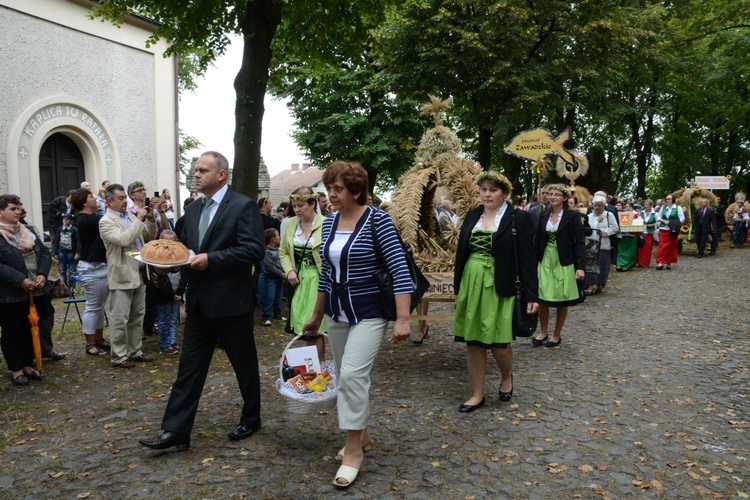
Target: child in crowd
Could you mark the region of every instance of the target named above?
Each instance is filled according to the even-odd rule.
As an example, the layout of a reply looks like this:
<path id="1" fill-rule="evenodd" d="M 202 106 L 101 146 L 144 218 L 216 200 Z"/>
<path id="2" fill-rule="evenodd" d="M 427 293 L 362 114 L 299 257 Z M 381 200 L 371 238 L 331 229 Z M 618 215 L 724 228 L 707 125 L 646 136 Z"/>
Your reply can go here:
<path id="1" fill-rule="evenodd" d="M 57 231 L 57 236 L 54 240 L 53 255 L 57 256 L 59 260 L 59 267 L 60 275 L 66 284 L 72 288 L 74 285 L 74 276 L 77 276 L 77 258 L 80 254 L 81 249 L 77 227 L 72 225 L 73 215 L 66 213 L 62 219 L 63 225 Z"/>
<path id="2" fill-rule="evenodd" d="M 181 304 L 186 287 L 187 276 L 184 266 L 170 268 L 149 266 L 150 282 L 154 290 L 154 298 L 156 310 L 156 316 L 158 327 L 158 339 L 162 353 L 168 355 L 179 354 L 180 348 L 176 341 L 177 329 Z M 160 239 L 177 240 L 176 232 L 169 230 L 165 230 L 160 234 Z"/>
<path id="3" fill-rule="evenodd" d="M 260 282 L 265 287 L 260 292 L 263 309 L 262 316 L 262 324 L 265 326 L 271 326 L 271 314 L 277 320 L 286 321 L 281 315 L 281 304 L 283 280 L 287 278 L 281 265 L 278 248 L 280 241 L 280 236 L 278 231 L 274 228 L 268 228 L 265 232 L 267 246 L 263 266 L 262 276 Z"/>

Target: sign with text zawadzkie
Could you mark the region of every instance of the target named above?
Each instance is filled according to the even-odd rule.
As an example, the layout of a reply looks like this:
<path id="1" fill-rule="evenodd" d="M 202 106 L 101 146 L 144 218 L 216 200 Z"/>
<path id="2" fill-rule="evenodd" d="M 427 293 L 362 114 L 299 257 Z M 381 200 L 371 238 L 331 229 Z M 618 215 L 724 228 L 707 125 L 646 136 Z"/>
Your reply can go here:
<path id="1" fill-rule="evenodd" d="M 505 152 L 524 159 L 535 161 L 540 161 L 545 157 L 552 154 L 556 154 L 569 164 L 575 164 L 575 160 L 571 152 L 564 148 L 563 144 L 571 139 L 571 130 L 568 126 L 556 139 L 549 130 L 540 127 L 530 130 L 524 131 L 515 136 L 510 143 L 505 148 Z"/>

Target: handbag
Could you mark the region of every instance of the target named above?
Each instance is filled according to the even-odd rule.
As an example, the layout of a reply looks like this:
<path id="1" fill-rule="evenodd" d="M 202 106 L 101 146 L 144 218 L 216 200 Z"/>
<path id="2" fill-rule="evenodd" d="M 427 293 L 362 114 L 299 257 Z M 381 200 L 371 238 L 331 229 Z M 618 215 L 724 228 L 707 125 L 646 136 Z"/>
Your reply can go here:
<path id="1" fill-rule="evenodd" d="M 680 235 L 682 223 L 677 219 L 675 220 L 669 220 L 668 225 L 669 225 L 669 229 L 672 236 L 676 237 Z"/>
<path id="2" fill-rule="evenodd" d="M 530 314 L 527 313 L 527 304 L 523 297 L 523 285 L 521 280 L 519 263 L 514 214 L 512 214 L 512 224 L 511 231 L 513 243 L 516 276 L 515 287 L 515 296 L 512 320 L 512 331 L 514 337 L 531 337 L 537 329 L 538 313 Z"/>
<path id="3" fill-rule="evenodd" d="M 397 239 L 404 253 L 413 289 L 409 312 L 413 311 L 421 300 L 430 285 L 429 282 L 416 265 L 414 261 L 413 252 L 410 244 L 403 241 L 396 230 Z M 383 264 L 372 276 L 379 289 L 381 296 L 381 301 L 383 314 L 383 318 L 391 321 L 395 321 L 397 316 L 395 296 L 393 290 L 393 279 Z M 371 220 L 371 229 L 373 245 L 376 254 L 381 262 L 383 262 L 382 253 L 374 226 L 374 220 Z"/>
<path id="4" fill-rule="evenodd" d="M 645 239 L 641 234 L 637 239 L 637 247 L 639 248 L 643 248 L 645 245 Z"/>

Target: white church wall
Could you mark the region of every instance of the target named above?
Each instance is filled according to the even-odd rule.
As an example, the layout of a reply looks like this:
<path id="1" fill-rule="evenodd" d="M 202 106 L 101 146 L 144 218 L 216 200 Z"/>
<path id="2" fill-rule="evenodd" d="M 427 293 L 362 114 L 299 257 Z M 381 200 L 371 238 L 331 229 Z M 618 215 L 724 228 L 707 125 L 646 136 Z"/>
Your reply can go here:
<path id="1" fill-rule="evenodd" d="M 0 93 L 4 96 L 0 101 L 0 193 L 14 192 L 21 196 L 35 224 L 41 226 L 42 217 L 38 165 L 39 148 L 50 134 L 61 132 L 73 139 L 83 154 L 86 179 L 96 188 L 106 179 L 125 184 L 135 180 L 143 181 L 149 192 L 166 188 L 177 191 L 176 116 L 175 104 L 176 80 L 174 60 L 161 57 L 167 45 L 160 43 L 146 50 L 144 42 L 155 26 L 141 19 L 130 19 L 119 29 L 106 22 L 88 20 L 86 15 L 92 3 L 87 1 L 55 0 L 0 0 Z"/>

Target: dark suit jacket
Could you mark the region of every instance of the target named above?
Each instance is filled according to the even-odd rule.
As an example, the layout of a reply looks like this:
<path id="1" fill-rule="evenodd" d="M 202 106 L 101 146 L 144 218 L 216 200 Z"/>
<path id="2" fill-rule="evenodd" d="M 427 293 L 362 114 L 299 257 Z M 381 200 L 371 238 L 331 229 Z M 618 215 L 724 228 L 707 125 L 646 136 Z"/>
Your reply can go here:
<path id="1" fill-rule="evenodd" d="M 65 194 L 55 198 L 50 202 L 46 216 L 46 222 L 54 226 L 55 231 L 62 222 L 62 217 L 68 210 Z"/>
<path id="2" fill-rule="evenodd" d="M 693 224 L 694 231 L 708 234 L 712 232 L 713 228 L 717 228 L 715 214 L 712 208 L 707 207 L 705 216 L 702 215 L 703 207 L 702 207 L 697 210 Z"/>
<path id="3" fill-rule="evenodd" d="M 230 187 L 226 193 L 205 235 L 201 246 L 198 245 L 198 229 L 203 202 L 192 202 L 186 210 L 180 239 L 186 246 L 197 254 L 208 253 L 208 268 L 204 271 L 188 269 L 188 290 L 186 296 L 186 305 L 188 314 L 195 312 L 198 307 L 205 317 L 226 317 L 251 312 L 256 302 L 252 278 L 252 265 L 263 260 L 265 253 L 265 237 L 259 209 L 255 201 L 239 193 L 233 192 Z"/>
<path id="4" fill-rule="evenodd" d="M 509 205 L 500 222 L 498 229 L 492 237 L 492 252 L 495 262 L 495 287 L 498 294 L 504 297 L 514 296 L 516 276 L 513 241 L 511 231 L 512 223 L 511 219 L 515 217 L 516 238 L 519 255 L 520 272 L 524 290 L 524 297 L 527 302 L 538 302 L 538 288 L 537 265 L 534 249 L 532 224 L 530 215 L 526 212 Z M 457 247 L 454 281 L 455 294 L 458 294 L 463 272 L 470 253 L 469 242 L 472 230 L 483 212 L 484 208 L 480 206 L 472 209 L 468 212 L 462 224 Z"/>
<path id="5" fill-rule="evenodd" d="M 579 212 L 571 210 L 563 210 L 557 232 L 557 243 L 558 253 L 561 265 L 565 266 L 574 264 L 576 270 L 585 270 L 585 241 L 584 230 Z M 547 240 L 546 226 L 551 214 L 551 209 L 548 209 L 542 214 L 537 231 L 537 239 L 538 243 L 537 254 L 538 262 L 542 259 Z"/>

